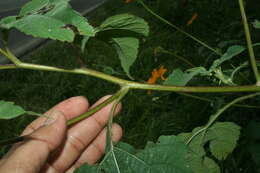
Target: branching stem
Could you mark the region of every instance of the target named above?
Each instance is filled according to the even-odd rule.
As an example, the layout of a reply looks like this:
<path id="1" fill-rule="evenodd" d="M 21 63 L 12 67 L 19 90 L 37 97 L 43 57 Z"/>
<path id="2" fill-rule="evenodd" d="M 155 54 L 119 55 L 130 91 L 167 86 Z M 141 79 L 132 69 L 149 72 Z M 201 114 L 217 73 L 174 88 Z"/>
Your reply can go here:
<path id="1" fill-rule="evenodd" d="M 14 60 L 15 67 L 13 66 L 9 66 L 5 69 L 11 69 L 18 68 L 35 70 L 50 71 L 60 72 L 67 73 L 80 74 L 94 77 L 123 86 L 128 86 L 129 88 L 130 89 L 149 90 L 170 91 L 175 92 L 202 93 L 216 93 L 237 92 L 260 92 L 260 86 L 253 85 L 243 86 L 205 86 L 201 87 L 191 86 L 175 86 L 159 85 L 155 85 L 137 82 L 127 80 L 116 77 L 97 71 L 88 68 L 70 69 L 65 69 L 56 67 L 41 65 L 34 64 L 21 62 L 19 59 L 12 54 L 10 56 L 10 52 L 6 52 L 2 50 L 3 51 L 2 53 L 6 55 L 11 61 Z M 1 68 L 4 69 L 3 67 Z"/>

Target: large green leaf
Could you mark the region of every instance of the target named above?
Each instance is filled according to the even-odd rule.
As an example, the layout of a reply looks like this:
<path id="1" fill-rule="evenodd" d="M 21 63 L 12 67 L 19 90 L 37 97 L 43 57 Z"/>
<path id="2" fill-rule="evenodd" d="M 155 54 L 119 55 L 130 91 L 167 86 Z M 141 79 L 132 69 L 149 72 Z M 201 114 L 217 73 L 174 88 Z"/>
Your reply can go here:
<path id="1" fill-rule="evenodd" d="M 139 40 L 137 38 L 129 37 L 120 37 L 118 38 L 112 38 L 111 41 L 112 45 L 114 46 L 117 52 L 119 58 L 121 62 L 121 65 L 124 70 L 129 77 L 129 78 L 133 79 L 130 74 L 130 68 L 135 61 L 137 57 L 139 44 Z"/>
<path id="2" fill-rule="evenodd" d="M 117 30 L 124 30 L 131 31 L 144 36 L 148 36 L 149 32 L 149 27 L 147 23 L 144 19 L 138 17 L 130 14 L 120 14 L 107 18 L 97 29 L 100 33 L 100 31 Z"/>
<path id="3" fill-rule="evenodd" d="M 190 69 L 186 72 L 184 72 L 180 69 L 176 69 L 169 75 L 167 79 L 164 83 L 166 85 L 184 86 L 195 76 L 200 74 L 203 75 L 207 74 L 206 68 L 202 67 L 198 67 L 196 68 Z"/>
<path id="4" fill-rule="evenodd" d="M 188 154 L 188 148 L 174 136 L 169 137 L 161 136 L 155 145 L 152 146 L 150 145 L 143 150 L 136 154 L 131 153 L 127 151 L 117 147 L 114 152 L 114 157 L 111 152 L 106 158 L 102 167 L 106 172 L 111 173 L 109 172 L 118 173 L 156 173 L 160 172 L 169 173 L 192 173 L 191 166 L 187 161 L 185 156 Z"/>
<path id="5" fill-rule="evenodd" d="M 65 41 L 73 41 L 74 37 L 74 34 L 72 30 L 64 28 L 64 23 L 60 21 L 50 17 L 41 15 L 31 15 L 24 18 L 13 23 L 13 27 L 17 28 L 20 31 L 33 36 L 35 37 L 48 38 L 56 40 Z"/>
<path id="6" fill-rule="evenodd" d="M 220 160 L 224 160 L 234 149 L 236 146 L 238 138 L 239 140 L 240 131 L 240 127 L 237 125 L 231 122 L 217 122 L 205 131 L 202 132 L 193 137 L 194 138 L 190 141 L 189 146 L 194 152 L 201 156 L 205 156 L 205 144 L 209 142 L 209 148 L 211 152 L 216 158 Z M 204 127 L 198 127 L 193 130 L 192 133 L 182 133 L 177 136 L 183 141 L 188 141 L 190 138 L 192 136 L 197 132 L 203 128 Z"/>
<path id="7" fill-rule="evenodd" d="M 19 16 L 14 16 L 3 18 L 0 22 L 0 28 L 8 29 L 15 28 L 26 34 L 31 35 L 35 37 L 46 38 L 63 41 L 67 41 L 72 42 L 76 34 L 87 36 L 94 36 L 95 32 L 92 26 L 89 25 L 87 19 L 82 16 L 77 12 L 72 9 L 68 3 L 68 0 L 33 0 L 25 5 L 21 10 Z"/>
<path id="8" fill-rule="evenodd" d="M 14 103 L 12 102 L 0 101 L 0 119 L 10 119 L 15 118 L 26 113 L 26 111 L 22 108 L 20 106 L 14 105 Z"/>
<path id="9" fill-rule="evenodd" d="M 210 141 L 210 150 L 211 152 L 217 159 L 222 160 L 226 159 L 227 156 L 233 151 L 237 144 L 238 138 L 239 140 L 240 131 L 240 127 L 237 125 L 231 122 L 216 122 L 208 131 L 208 135 L 212 137 L 212 136 L 216 137 Z"/>
<path id="10" fill-rule="evenodd" d="M 79 169 L 77 173 L 85 172 L 92 173 L 96 173 L 100 172 L 107 173 L 156 173 L 160 172 L 167 173 L 220 173 L 219 168 L 217 164 L 212 160 L 206 157 L 202 157 L 198 155 L 194 152 L 177 137 L 175 136 L 161 136 L 156 143 L 149 142 L 143 150 L 136 150 L 131 146 L 129 144 L 121 143 L 113 148 L 113 151 L 109 151 L 99 165 L 94 165 L 92 169 L 90 166 L 86 165 Z"/>
<path id="11" fill-rule="evenodd" d="M 237 45 L 233 45 L 235 46 L 232 46 L 228 48 L 226 53 L 221 57 L 213 62 L 213 63 L 209 70 L 210 72 L 213 71 L 224 62 L 231 59 L 245 50 L 245 47 L 243 46 Z"/>

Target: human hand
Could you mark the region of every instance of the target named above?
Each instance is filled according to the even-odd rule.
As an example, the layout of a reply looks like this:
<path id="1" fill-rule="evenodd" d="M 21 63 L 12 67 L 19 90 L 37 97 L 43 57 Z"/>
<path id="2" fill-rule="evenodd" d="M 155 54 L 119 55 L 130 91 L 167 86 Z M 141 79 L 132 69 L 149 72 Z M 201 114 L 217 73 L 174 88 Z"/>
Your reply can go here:
<path id="1" fill-rule="evenodd" d="M 0 173 L 36 173 L 40 172 L 49 173 L 59 173 L 64 172 L 71 173 L 78 167 L 84 163 L 93 164 L 101 158 L 105 151 L 106 137 L 106 131 L 105 126 L 109 118 L 109 113 L 113 104 L 108 105 L 90 117 L 68 128 L 66 126 L 66 121 L 87 112 L 89 104 L 86 98 L 79 96 L 77 97 L 73 97 L 62 102 L 55 106 L 45 114 L 51 117 L 49 118 L 41 117 L 32 122 L 23 132 L 22 135 L 30 135 L 30 139 L 20 143 L 16 144 L 2 160 L 0 160 Z M 122 135 L 122 130 L 120 126 L 114 123 L 112 127 L 113 137 L 113 141 L 118 142 Z M 108 96 L 101 99 L 91 107 L 93 107 L 103 102 Z M 121 106 L 120 103 L 116 109 L 116 113 L 120 112 Z"/>

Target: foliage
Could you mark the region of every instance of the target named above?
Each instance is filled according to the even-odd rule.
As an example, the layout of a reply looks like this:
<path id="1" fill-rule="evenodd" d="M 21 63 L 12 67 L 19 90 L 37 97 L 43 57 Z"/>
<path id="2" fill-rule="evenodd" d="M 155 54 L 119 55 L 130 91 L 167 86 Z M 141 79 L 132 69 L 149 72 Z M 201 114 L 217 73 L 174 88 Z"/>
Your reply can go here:
<path id="1" fill-rule="evenodd" d="M 35 37 L 48 38 L 61 41 L 72 42 L 78 45 L 89 58 L 89 46 L 97 41 L 101 41 L 104 47 L 113 47 L 119 59 L 122 69 L 129 78 L 138 80 L 138 82 L 125 80 L 111 75 L 122 75 L 119 68 L 107 66 L 101 61 L 97 65 L 105 74 L 88 68 L 91 66 L 70 70 L 73 66 L 61 68 L 44 65 L 23 63 L 13 55 L 6 46 L 0 52 L 15 64 L 8 66 L 0 66 L 0 69 L 17 68 L 62 72 L 89 75 L 119 84 L 126 93 L 118 92 L 119 96 L 115 94 L 115 100 L 119 101 L 130 89 L 139 89 L 194 92 L 254 92 L 259 91 L 259 87 L 255 84 L 248 86 L 239 86 L 242 82 L 236 80 L 246 72 L 251 77 L 248 84 L 252 84 L 251 75 L 247 67 L 249 63 L 245 63 L 244 57 L 246 48 L 243 43 L 232 40 L 219 43 L 219 49 L 211 47 L 207 44 L 151 11 L 141 0 L 137 1 L 141 5 L 158 19 L 174 29 L 178 30 L 171 35 L 181 35 L 191 39 L 201 46 L 198 51 L 200 56 L 208 58 L 206 64 L 200 63 L 197 67 L 188 60 L 177 55 L 184 52 L 172 52 L 165 49 L 152 53 L 157 59 L 158 53 L 174 55 L 193 68 L 183 69 L 181 65 L 176 67 L 175 61 L 169 61 L 166 68 L 173 69 L 164 82 L 160 81 L 163 85 L 153 85 L 157 79 L 164 80 L 166 69 L 162 66 L 164 71 L 152 83 L 148 80 L 147 84 L 137 76 L 130 74 L 130 69 L 138 58 L 139 49 L 145 49 L 143 45 L 139 43 L 144 37 L 148 37 L 149 29 L 147 22 L 141 18 L 127 13 L 111 16 L 96 26 L 90 24 L 88 20 L 72 9 L 66 0 L 32 0 L 23 7 L 17 16 L 11 16 L 0 20 L 0 27 L 5 34 L 11 29 L 15 28 L 22 32 Z M 121 143 L 111 148 L 112 143 L 109 134 L 108 139 L 107 153 L 99 164 L 92 166 L 84 165 L 75 172 L 193 172 L 197 173 L 210 172 L 218 173 L 222 169 L 220 164 L 227 160 L 237 146 L 241 127 L 232 122 L 215 122 L 221 113 L 216 117 L 209 118 L 210 125 L 201 126 L 202 122 L 198 122 L 201 125 L 195 128 L 189 133 L 179 133 L 172 134 L 154 138 L 158 142 L 148 142 L 142 151 L 126 143 Z M 30 112 L 26 111 L 10 102 L 0 101 L 0 119 L 11 119 Z M 228 108 L 235 104 L 230 104 L 222 107 L 222 103 L 230 99 L 226 97 L 217 97 L 216 101 L 206 98 L 187 94 L 186 96 L 210 102 L 213 109 L 206 112 L 211 114 Z M 258 135 L 252 135 L 250 145 L 246 147 L 256 164 L 259 165 Z M 166 96 L 154 94 L 151 102 L 147 101 L 147 97 L 140 104 L 144 105 L 148 102 L 155 111 L 160 111 L 160 106 L 155 106 Z M 177 9 L 186 5 L 176 1 L 171 5 L 159 0 L 155 3 L 160 4 L 160 8 Z M 258 129 L 258 124 L 247 127 L 247 133 L 252 134 Z M 189 20 L 189 28 L 201 14 L 192 12 L 198 17 Z M 178 111 L 184 111 L 187 105 L 182 103 Z M 259 29 L 259 21 L 255 20 L 252 26 Z M 138 69 L 143 76 L 145 71 L 145 65 Z M 77 84 L 76 88 L 87 89 L 83 84 Z M 200 87 L 202 79 L 206 81 L 206 86 Z M 248 50 L 254 46 L 247 42 Z M 257 63 L 251 62 L 253 70 Z M 185 85 L 193 85 L 194 83 L 200 85 L 195 87 Z M 252 105 L 236 105 L 243 107 L 249 107 Z M 157 125 L 162 129 L 161 121 Z M 200 115 L 195 110 L 193 114 Z M 171 107 L 167 103 L 164 107 Z M 185 40 L 181 36 L 179 40 Z M 246 99 L 242 95 L 241 100 Z M 247 37 L 251 34 L 246 32 Z M 244 26 L 248 25 L 244 21 Z M 250 55 L 252 61 L 252 51 Z M 197 2 L 190 1 L 194 4 Z M 141 117 L 146 120 L 150 119 Z M 168 17 L 170 15 L 162 15 Z M 212 53 L 208 53 L 211 49 Z"/>
<path id="2" fill-rule="evenodd" d="M 26 113 L 26 111 L 22 108 L 19 106 L 14 105 L 14 103 L 12 102 L 0 101 L 0 118 L 3 119 L 8 119 L 15 118 L 22 115 Z"/>

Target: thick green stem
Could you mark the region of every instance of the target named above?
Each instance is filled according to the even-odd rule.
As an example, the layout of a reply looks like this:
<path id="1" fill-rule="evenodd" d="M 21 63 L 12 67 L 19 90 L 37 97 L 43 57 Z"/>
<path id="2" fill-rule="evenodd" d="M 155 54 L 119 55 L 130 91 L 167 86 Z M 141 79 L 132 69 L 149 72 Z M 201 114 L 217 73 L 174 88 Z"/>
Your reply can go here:
<path id="1" fill-rule="evenodd" d="M 106 74 L 93 70 L 87 68 L 73 69 L 64 69 L 56 67 L 26 63 L 20 62 L 19 60 L 15 62 L 16 68 L 18 68 L 35 70 L 52 71 L 68 73 L 79 74 L 90 76 L 91 76 L 120 85 L 121 86 L 128 86 L 130 90 L 131 89 L 150 90 L 168 91 L 177 92 L 203 93 L 215 93 L 236 92 L 256 92 L 260 91 L 260 86 L 253 85 L 245 86 L 221 86 L 223 87 L 218 86 L 206 87 L 208 86 L 203 87 L 185 86 L 176 86 L 158 85 L 154 85 L 126 80 Z M 16 57 L 13 58 L 17 59 Z M 10 56 L 10 54 L 7 55 Z"/>
<path id="2" fill-rule="evenodd" d="M 129 87 L 125 86 L 126 87 L 122 87 L 120 91 L 118 92 L 118 96 L 115 100 L 110 111 L 108 124 L 107 133 L 107 144 L 109 144 L 105 147 L 109 147 L 106 150 L 111 147 L 113 148 L 112 133 L 112 129 L 113 119 L 116 109 L 117 106 L 124 96 L 128 93 L 129 89 Z"/>
<path id="3" fill-rule="evenodd" d="M 206 125 L 206 126 L 201 129 L 192 135 L 186 143 L 187 144 L 189 144 L 193 139 L 195 137 L 201 133 L 206 131 L 219 117 L 220 115 L 230 107 L 238 102 L 260 95 L 259 91 L 258 93 L 255 93 L 248 95 L 240 97 L 227 104 L 216 112 L 216 113 L 212 115 L 209 121 Z"/>
<path id="4" fill-rule="evenodd" d="M 243 86 L 221 86 L 223 87 L 217 86 L 207 86 L 203 87 L 185 86 L 176 86 L 158 85 L 144 84 L 142 83 L 132 82 L 127 84 L 131 89 L 150 90 L 169 91 L 177 92 L 196 93 L 217 93 L 236 92 L 256 92 L 260 91 L 260 87 L 258 86 L 253 85 Z"/>
<path id="5" fill-rule="evenodd" d="M 10 64 L 6 64 L 8 65 L 0 65 L 0 70 L 11 69 L 16 69 L 17 68 L 16 65 Z"/>
<path id="6" fill-rule="evenodd" d="M 71 70 L 54 67 L 25 63 L 21 63 L 17 65 L 17 68 L 30 69 L 35 70 L 52 71 L 68 73 L 81 74 L 91 76 L 105 80 L 113 83 L 118 84 L 121 86 L 129 86 L 130 89 L 152 90 L 168 91 L 179 92 L 202 93 L 216 93 L 235 92 L 255 92 L 260 91 L 260 87 L 255 85 L 243 86 L 224 86 L 222 87 L 218 86 L 206 87 L 180 86 L 155 85 L 148 84 L 130 81 L 122 79 L 93 70 L 85 68 L 79 69 L 73 69 Z"/>
<path id="7" fill-rule="evenodd" d="M 124 93 L 126 88 L 128 87 L 124 87 L 112 96 L 97 106 L 91 109 L 87 112 L 81 115 L 70 120 L 68 120 L 67 125 L 69 126 L 74 124 L 92 115 L 103 108 L 104 107 L 108 105 L 110 103 L 118 99 L 119 98 L 121 98 L 122 93 Z"/>
<path id="8" fill-rule="evenodd" d="M 140 3 L 147 11 L 158 19 L 172 27 L 183 34 L 197 42 L 203 46 L 214 52 L 216 54 L 222 56 L 222 54 L 213 48 L 209 46 L 209 45 L 198 39 L 192 35 L 184 31 L 175 25 L 171 23 L 154 12 L 141 0 Z"/>
<path id="9" fill-rule="evenodd" d="M 125 95 L 126 89 L 128 92 L 128 87 L 122 87 L 122 89 L 120 90 L 112 96 L 100 104 L 95 107 L 91 109 L 87 112 L 79 116 L 67 121 L 67 126 L 70 126 L 81 121 L 86 118 L 87 118 L 100 110 L 104 107 L 108 105 L 110 103 L 120 98 L 121 100 L 122 95 Z M 30 135 L 25 135 L 27 136 L 22 136 L 16 137 L 9 139 L 1 141 L 0 142 L 0 146 L 10 145 L 15 143 L 20 142 L 26 139 L 30 139 L 31 138 Z M 27 113 L 36 115 L 36 113 L 30 112 Z"/>
<path id="10" fill-rule="evenodd" d="M 256 61 L 254 53 L 253 46 L 252 42 L 249 28 L 246 15 L 244 7 L 243 0 L 239 0 L 240 11 L 241 13 L 243 24 L 245 32 L 246 39 L 247 43 L 248 50 L 250 58 L 251 65 L 256 79 L 256 85 L 260 86 L 260 77 L 256 62 Z"/>

